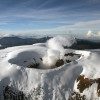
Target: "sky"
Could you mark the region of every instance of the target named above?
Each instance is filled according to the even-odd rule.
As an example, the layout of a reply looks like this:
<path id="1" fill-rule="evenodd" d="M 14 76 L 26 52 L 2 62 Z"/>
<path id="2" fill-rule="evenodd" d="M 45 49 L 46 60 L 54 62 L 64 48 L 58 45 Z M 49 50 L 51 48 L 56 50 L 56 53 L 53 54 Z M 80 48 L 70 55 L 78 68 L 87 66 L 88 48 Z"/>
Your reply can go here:
<path id="1" fill-rule="evenodd" d="M 100 0 L 0 0 L 0 34 L 10 34 L 8 33 L 17 34 L 32 34 L 36 33 L 47 34 L 70 34 L 78 36 L 98 37 L 100 32 Z M 92 34 L 88 35 L 88 32 L 90 32 L 94 34 Z"/>

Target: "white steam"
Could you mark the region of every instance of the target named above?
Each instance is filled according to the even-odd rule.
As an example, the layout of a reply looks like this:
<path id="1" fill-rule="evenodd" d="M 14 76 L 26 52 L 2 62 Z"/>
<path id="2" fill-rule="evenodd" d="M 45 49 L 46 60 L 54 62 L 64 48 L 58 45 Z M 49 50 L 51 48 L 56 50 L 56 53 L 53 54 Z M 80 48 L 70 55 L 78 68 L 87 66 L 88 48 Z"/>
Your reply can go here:
<path id="1" fill-rule="evenodd" d="M 58 50 L 62 51 L 60 50 L 64 49 L 64 46 L 70 47 L 72 44 L 76 42 L 75 39 L 75 38 L 68 36 L 63 35 L 65 36 L 59 36 L 61 35 L 57 36 L 49 40 L 48 40 L 47 44 L 50 49 Z"/>
<path id="2" fill-rule="evenodd" d="M 56 63 L 57 59 L 60 59 L 60 52 L 56 50 L 48 49 L 47 53 L 43 58 L 43 62 L 46 67 L 49 68 L 53 67 Z"/>
<path id="3" fill-rule="evenodd" d="M 57 60 L 60 59 L 64 59 L 62 58 L 64 54 L 64 46 L 69 47 L 74 43 L 76 42 L 75 38 L 68 36 L 57 36 L 47 41 L 47 46 L 48 48 L 47 53 L 43 58 L 43 62 L 45 66 L 46 64 L 46 67 L 50 67 L 49 68 L 55 65 Z"/>

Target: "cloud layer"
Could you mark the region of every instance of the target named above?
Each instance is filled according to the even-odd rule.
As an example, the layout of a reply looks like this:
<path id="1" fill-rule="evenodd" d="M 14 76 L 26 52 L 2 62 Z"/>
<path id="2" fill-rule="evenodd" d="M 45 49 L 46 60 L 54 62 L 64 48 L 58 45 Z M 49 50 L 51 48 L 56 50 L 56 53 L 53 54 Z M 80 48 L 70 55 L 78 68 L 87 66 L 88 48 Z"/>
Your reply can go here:
<path id="1" fill-rule="evenodd" d="M 90 37 L 95 38 L 100 38 L 100 32 L 96 33 L 92 32 L 94 31 L 89 30 L 87 34 L 87 37 L 90 38 Z"/>
<path id="2" fill-rule="evenodd" d="M 30 34 L 35 34 L 39 33 L 44 34 L 66 34 L 71 33 L 72 35 L 76 35 L 80 36 L 84 34 L 85 37 L 86 33 L 88 30 L 99 31 L 100 27 L 100 0 L 20 0 L 1 0 L 0 3 L 0 34 Z"/>

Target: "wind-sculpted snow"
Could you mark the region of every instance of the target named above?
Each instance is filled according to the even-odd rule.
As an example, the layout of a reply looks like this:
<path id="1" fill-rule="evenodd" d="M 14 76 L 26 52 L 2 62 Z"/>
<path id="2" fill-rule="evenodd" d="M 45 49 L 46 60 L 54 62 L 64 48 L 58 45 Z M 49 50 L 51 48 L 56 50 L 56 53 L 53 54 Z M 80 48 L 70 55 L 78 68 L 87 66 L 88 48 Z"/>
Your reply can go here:
<path id="1" fill-rule="evenodd" d="M 99 94 L 98 96 L 99 91 L 99 87 L 98 80 L 99 80 L 100 76 L 100 72 L 99 68 L 100 62 L 99 60 L 100 56 L 100 50 L 90 51 L 82 51 L 76 50 L 66 49 L 65 50 L 63 46 L 70 46 L 75 42 L 75 38 L 60 36 L 62 37 L 58 36 L 50 40 L 45 43 L 40 43 L 32 45 L 14 47 L 5 49 L 4 50 L 0 50 L 0 100 L 52 100 L 81 100 L 78 98 L 82 98 L 80 99 L 83 100 L 86 98 L 86 100 L 90 100 L 100 99 Z M 86 78 L 86 79 L 82 77 L 82 79 L 78 77 L 82 76 L 83 74 Z M 82 85 L 83 86 L 82 89 L 80 89 Z M 94 80 L 94 79 L 98 81 L 92 81 Z"/>

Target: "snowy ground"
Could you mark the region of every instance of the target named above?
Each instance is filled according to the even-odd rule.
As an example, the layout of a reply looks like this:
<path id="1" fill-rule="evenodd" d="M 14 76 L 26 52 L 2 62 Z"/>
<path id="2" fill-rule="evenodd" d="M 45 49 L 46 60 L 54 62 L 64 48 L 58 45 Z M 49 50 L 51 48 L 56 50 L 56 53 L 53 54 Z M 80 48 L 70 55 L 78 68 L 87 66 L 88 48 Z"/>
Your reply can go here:
<path id="1" fill-rule="evenodd" d="M 84 75 L 86 78 L 91 79 L 95 79 L 100 78 L 100 69 L 99 71 L 100 64 L 100 60 L 99 62 L 100 56 L 100 50 L 96 50 L 86 51 L 87 50 L 82 51 L 78 50 L 64 49 L 64 46 L 70 46 L 74 43 L 76 42 L 74 38 L 67 36 L 58 36 L 51 39 L 45 43 L 40 43 L 32 45 L 13 47 L 1 50 L 0 51 L 0 100 L 13 100 L 11 96 L 8 94 L 11 94 L 6 91 L 10 90 L 5 87 L 9 86 L 12 90 L 13 92 L 13 96 L 16 91 L 16 96 L 19 91 L 22 91 L 27 98 L 23 98 L 26 100 L 68 100 L 71 96 L 71 92 L 74 91 L 78 93 L 80 93 L 81 96 L 85 95 L 86 96 L 86 100 L 91 100 L 100 99 L 99 94 L 99 87 L 100 89 L 99 83 L 92 83 L 92 85 L 87 88 L 85 88 L 81 93 L 78 88 L 78 84 L 81 80 L 77 81 L 77 79 L 80 75 Z M 15 100 L 21 100 L 16 97 L 17 99 Z M 73 100 L 76 100 L 73 96 Z"/>

